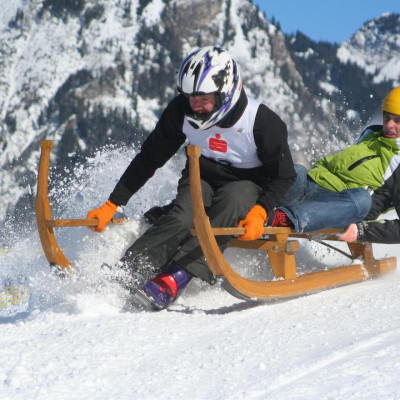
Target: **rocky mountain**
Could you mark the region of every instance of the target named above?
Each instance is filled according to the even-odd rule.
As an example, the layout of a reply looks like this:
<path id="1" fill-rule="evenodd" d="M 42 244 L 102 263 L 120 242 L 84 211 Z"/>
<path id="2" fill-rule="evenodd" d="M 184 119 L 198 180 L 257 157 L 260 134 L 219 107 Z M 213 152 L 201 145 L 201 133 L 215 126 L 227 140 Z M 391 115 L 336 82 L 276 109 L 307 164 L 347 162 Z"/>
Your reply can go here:
<path id="1" fill-rule="evenodd" d="M 327 100 L 335 105 L 336 116 L 354 132 L 360 122 L 365 125 L 370 119 L 380 121 L 380 108 L 383 98 L 392 87 L 400 85 L 400 14 L 384 14 L 372 21 L 366 22 L 356 33 L 340 46 L 325 42 L 314 42 L 299 32 L 295 36 L 287 37 L 286 42 L 297 69 L 301 75 L 307 88 L 314 98 Z M 337 130 L 333 136 L 340 137 L 344 130 Z"/>
<path id="2" fill-rule="evenodd" d="M 382 98 L 388 89 L 400 83 L 400 15 L 386 14 L 364 24 L 358 32 L 341 45 L 312 41 L 300 33 L 288 38 L 248 0 L 91 0 L 0 0 L 0 153 L 0 222 L 33 213 L 32 200 L 35 194 L 37 167 L 41 139 L 55 140 L 52 163 L 64 175 L 71 174 L 75 165 L 89 156 L 99 147 L 112 143 L 125 143 L 137 147 L 155 124 L 163 108 L 176 94 L 175 86 L 176 72 L 183 57 L 196 47 L 213 44 L 221 45 L 228 49 L 241 67 L 243 80 L 249 95 L 263 101 L 283 118 L 288 126 L 290 144 L 296 161 L 308 164 L 323 153 L 335 151 L 352 142 L 362 126 L 378 114 Z"/>

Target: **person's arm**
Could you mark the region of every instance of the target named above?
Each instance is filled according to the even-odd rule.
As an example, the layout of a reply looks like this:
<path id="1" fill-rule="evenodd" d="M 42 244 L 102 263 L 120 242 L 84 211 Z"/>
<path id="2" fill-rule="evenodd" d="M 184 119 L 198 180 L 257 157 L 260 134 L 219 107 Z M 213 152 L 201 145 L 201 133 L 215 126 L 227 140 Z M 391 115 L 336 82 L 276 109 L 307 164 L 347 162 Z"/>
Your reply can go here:
<path id="1" fill-rule="evenodd" d="M 371 221 L 363 221 L 357 224 L 358 236 L 357 240 L 375 243 L 382 243 L 391 244 L 400 243 L 400 219 L 395 219 L 393 220 Z M 394 207 L 397 213 L 397 216 L 400 216 L 400 193 L 399 189 L 400 181 L 400 166 L 395 169 L 390 177 L 386 181 L 382 188 L 377 190 L 372 199 L 377 205 L 379 213 L 382 213 L 388 210 L 389 208 Z M 371 211 L 368 216 L 369 219 L 372 215 Z M 373 198 L 377 195 L 376 199 Z"/>
<path id="2" fill-rule="evenodd" d="M 246 218 L 238 222 L 240 227 L 245 227 L 245 234 L 239 237 L 239 240 L 255 240 L 262 236 L 263 228 L 269 214 L 282 202 L 285 195 L 296 180 L 296 174 L 293 163 L 287 140 L 287 131 L 286 124 L 274 113 L 265 105 L 261 104 L 258 109 L 253 130 L 258 156 L 263 166 L 263 170 L 264 178 L 262 186 L 262 191 L 256 203 L 247 214 Z"/>
<path id="3" fill-rule="evenodd" d="M 157 169 L 161 167 L 176 153 L 179 148 L 185 141 L 186 137 L 182 131 L 185 107 L 187 105 L 183 95 L 179 95 L 168 106 L 163 113 L 153 132 L 148 136 L 141 147 L 141 151 L 137 154 L 125 171 L 108 199 L 118 206 L 126 205 L 132 195 L 136 193 L 154 174 Z"/>
<path id="4" fill-rule="evenodd" d="M 126 205 L 132 195 L 138 191 L 154 174 L 156 170 L 164 165 L 176 152 L 185 141 L 186 137 L 182 131 L 182 129 L 185 107 L 187 103 L 183 96 L 177 96 L 168 106 L 162 115 L 154 130 L 143 143 L 140 153 L 135 157 L 125 171 L 106 202 L 98 208 L 89 211 L 86 218 L 99 220 L 97 226 L 89 228 L 97 232 L 102 232 L 117 210 L 119 206 Z"/>
<path id="5" fill-rule="evenodd" d="M 369 221 L 374 220 L 381 214 L 385 212 L 389 209 L 394 207 L 392 198 L 389 192 L 385 186 L 383 186 L 374 191 L 371 198 L 372 202 L 371 208 L 368 214 L 365 219 L 365 220 Z"/>
<path id="6" fill-rule="evenodd" d="M 389 244 L 393 244 L 400 243 L 400 219 L 394 220 L 368 221 L 363 221 L 350 225 L 344 233 L 340 236 L 340 240 L 350 243 L 357 241 L 362 242 Z"/>
<path id="7" fill-rule="evenodd" d="M 377 190 L 372 197 L 372 206 L 366 220 L 353 224 L 352 223 L 341 237 L 342 240 L 350 243 L 356 241 L 376 243 L 382 243 L 391 244 L 400 243 L 400 219 L 388 220 L 381 220 L 377 221 L 368 219 L 376 218 L 380 214 L 386 211 L 393 206 L 400 217 L 400 195 L 398 188 L 400 177 L 400 167 L 398 167 L 392 176 L 388 180 L 383 187 Z"/>
<path id="8" fill-rule="evenodd" d="M 291 154 L 288 143 L 288 137 L 286 125 L 277 115 L 266 106 L 261 104 L 258 110 L 254 126 L 254 137 L 257 147 L 258 156 L 263 165 L 265 176 L 268 178 L 262 188 L 262 192 L 257 203 L 264 207 L 268 214 L 276 207 L 281 204 L 285 195 L 296 180 L 296 175 Z"/>
<path id="9" fill-rule="evenodd" d="M 357 241 L 376 243 L 380 243 L 391 244 L 400 243 L 400 219 L 394 220 L 370 221 L 363 221 L 356 224 L 357 228 Z"/>

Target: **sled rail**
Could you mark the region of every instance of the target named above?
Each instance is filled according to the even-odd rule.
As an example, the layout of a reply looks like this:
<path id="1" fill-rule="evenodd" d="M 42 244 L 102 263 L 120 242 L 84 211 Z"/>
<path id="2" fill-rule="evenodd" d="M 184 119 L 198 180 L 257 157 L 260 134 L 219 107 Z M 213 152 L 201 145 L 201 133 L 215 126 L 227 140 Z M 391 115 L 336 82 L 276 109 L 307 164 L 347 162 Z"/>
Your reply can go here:
<path id="1" fill-rule="evenodd" d="M 40 239 L 44 253 L 50 265 L 57 267 L 67 274 L 71 274 L 74 269 L 74 265 L 63 253 L 57 241 L 53 228 L 64 227 L 97 226 L 99 220 L 95 219 L 52 219 L 50 204 L 48 197 L 48 182 L 50 154 L 53 146 L 53 142 L 49 140 L 43 140 L 41 143 L 41 154 L 39 162 L 37 188 L 37 193 L 35 203 L 37 225 Z M 120 224 L 125 222 L 126 220 L 122 218 L 110 220 L 110 224 Z"/>
<path id="2" fill-rule="evenodd" d="M 244 234 L 244 228 L 212 228 L 203 205 L 199 166 L 200 148 L 196 146 L 188 146 L 187 150 L 190 168 L 190 181 L 191 193 L 194 211 L 194 223 L 195 229 L 191 232 L 197 237 L 209 267 L 214 275 L 223 279 L 223 287 L 230 293 L 242 299 L 260 301 L 297 296 L 357 282 L 388 272 L 396 268 L 397 261 L 395 257 L 376 260 L 373 255 L 372 243 L 348 243 L 353 263 L 349 265 L 298 275 L 296 265 L 295 253 L 299 248 L 299 240 L 288 240 L 292 238 L 338 240 L 339 229 L 330 229 L 300 234 L 287 227 L 264 227 L 264 233 L 268 238 L 252 241 L 242 241 L 234 237 L 230 240 L 230 246 L 248 249 L 266 250 L 276 280 L 263 282 L 247 279 L 235 271 L 226 260 L 218 246 L 215 235 L 240 235 Z"/>

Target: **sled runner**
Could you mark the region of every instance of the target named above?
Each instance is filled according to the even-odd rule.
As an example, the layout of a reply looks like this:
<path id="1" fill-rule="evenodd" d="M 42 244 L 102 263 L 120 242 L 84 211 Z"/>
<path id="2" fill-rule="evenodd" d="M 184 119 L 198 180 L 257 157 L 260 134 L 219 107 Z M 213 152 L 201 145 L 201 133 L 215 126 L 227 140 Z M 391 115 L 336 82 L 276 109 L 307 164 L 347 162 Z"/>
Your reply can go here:
<path id="1" fill-rule="evenodd" d="M 66 258 L 58 244 L 54 232 L 54 228 L 64 227 L 97 226 L 99 220 L 95 219 L 52 219 L 50 204 L 48 197 L 48 181 L 50 153 L 53 146 L 53 142 L 49 140 L 43 140 L 41 143 L 41 154 L 39 164 L 36 201 L 35 202 L 37 225 L 40 238 L 44 253 L 51 266 L 57 267 L 63 272 L 67 274 L 71 273 L 74 267 L 73 263 Z M 124 223 L 125 219 L 114 219 L 109 223 L 114 224 Z"/>
<path id="2" fill-rule="evenodd" d="M 373 257 L 372 243 L 348 243 L 353 263 L 349 265 L 298 275 L 296 268 L 295 252 L 299 249 L 299 240 L 289 240 L 289 238 L 301 238 L 313 240 L 338 240 L 339 229 L 331 229 L 301 234 L 293 232 L 291 228 L 266 227 L 263 234 L 269 237 L 253 241 L 243 241 L 233 238 L 230 242 L 230 246 L 240 248 L 259 250 L 263 250 L 267 252 L 275 280 L 262 282 L 246 279 L 235 271 L 225 259 L 217 244 L 215 235 L 241 235 L 245 233 L 245 228 L 212 228 L 206 214 L 202 200 L 199 163 L 200 151 L 199 146 L 188 146 L 187 152 L 189 157 L 191 194 L 194 208 L 194 223 L 195 229 L 191 232 L 197 237 L 208 264 L 214 276 L 222 280 L 222 286 L 231 294 L 242 299 L 259 301 L 297 296 L 358 282 L 396 269 L 397 262 L 395 257 L 386 258 L 377 260 Z"/>

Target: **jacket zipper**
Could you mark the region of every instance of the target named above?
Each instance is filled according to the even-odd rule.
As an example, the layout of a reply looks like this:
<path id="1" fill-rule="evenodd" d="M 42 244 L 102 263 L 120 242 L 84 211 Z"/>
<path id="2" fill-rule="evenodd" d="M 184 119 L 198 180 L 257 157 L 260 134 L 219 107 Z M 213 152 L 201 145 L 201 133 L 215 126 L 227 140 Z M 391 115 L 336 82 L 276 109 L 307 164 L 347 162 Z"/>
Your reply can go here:
<path id="1" fill-rule="evenodd" d="M 353 170 L 355 168 L 364 162 L 370 160 L 374 158 L 379 157 L 379 155 L 370 155 L 358 160 L 350 166 L 348 168 L 349 171 Z"/>

